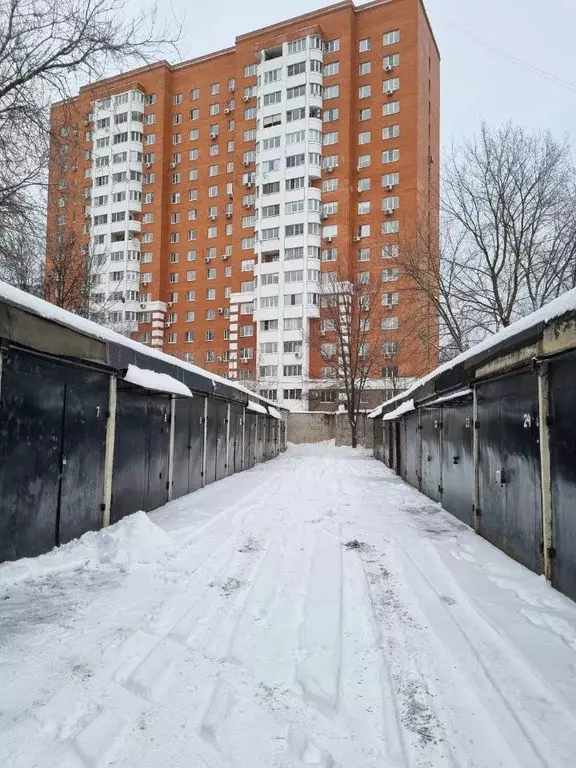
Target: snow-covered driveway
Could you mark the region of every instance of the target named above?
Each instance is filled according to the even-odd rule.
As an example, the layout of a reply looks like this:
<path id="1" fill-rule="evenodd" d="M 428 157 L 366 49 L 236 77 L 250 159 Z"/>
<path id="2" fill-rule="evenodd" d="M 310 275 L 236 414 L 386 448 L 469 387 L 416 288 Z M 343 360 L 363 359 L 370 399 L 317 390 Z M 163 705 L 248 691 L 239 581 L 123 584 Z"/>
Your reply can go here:
<path id="1" fill-rule="evenodd" d="M 104 534 L 93 534 L 58 555 L 0 568 L 0 765 L 4 768 L 223 768 L 331 768 L 400 768 L 411 765 L 444 768 L 568 768 L 576 764 L 576 606 L 405 484 L 365 452 L 327 446 L 299 446 L 278 459 L 167 505 L 150 516 L 168 535 L 137 515 Z"/>

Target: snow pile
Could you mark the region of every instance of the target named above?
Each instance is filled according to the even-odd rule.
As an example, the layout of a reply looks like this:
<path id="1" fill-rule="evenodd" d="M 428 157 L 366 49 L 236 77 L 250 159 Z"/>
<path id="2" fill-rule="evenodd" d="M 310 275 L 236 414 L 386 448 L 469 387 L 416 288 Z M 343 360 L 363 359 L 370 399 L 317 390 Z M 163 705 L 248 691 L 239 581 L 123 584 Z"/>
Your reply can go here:
<path id="1" fill-rule="evenodd" d="M 88 532 L 81 537 L 36 558 L 25 558 L 0 565 L 0 582 L 18 582 L 85 568 L 96 568 L 101 565 L 110 566 L 125 571 L 132 565 L 156 562 L 171 554 L 175 548 L 175 543 L 165 531 L 153 523 L 142 510 L 123 519 L 110 527 L 97 532 Z"/>

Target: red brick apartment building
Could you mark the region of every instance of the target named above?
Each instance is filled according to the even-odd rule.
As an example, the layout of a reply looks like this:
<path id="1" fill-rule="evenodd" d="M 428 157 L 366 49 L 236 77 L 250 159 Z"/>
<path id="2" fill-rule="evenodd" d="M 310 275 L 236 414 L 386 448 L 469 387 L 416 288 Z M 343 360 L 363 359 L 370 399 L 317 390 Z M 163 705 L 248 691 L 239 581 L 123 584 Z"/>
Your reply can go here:
<path id="1" fill-rule="evenodd" d="M 439 133 L 439 53 L 421 0 L 377 0 L 359 7 L 345 0 L 320 10 L 237 37 L 234 47 L 173 66 L 163 61 L 84 87 L 73 101 L 53 105 L 48 237 L 48 299 L 66 296 L 67 307 L 79 300 L 81 281 L 92 316 L 152 346 L 226 376 L 246 382 L 285 405 L 298 409 L 335 407 L 333 392 L 326 391 L 320 336 L 330 343 L 330 328 L 323 319 L 322 285 L 331 279 L 368 281 L 382 290 L 381 316 L 370 319 L 386 328 L 388 342 L 372 372 L 366 407 L 381 401 L 384 391 L 407 384 L 437 364 L 437 320 L 429 302 L 415 299 L 417 292 L 397 261 L 399 244 L 420 221 L 437 222 Z M 86 268 L 86 276 L 78 283 L 73 264 Z M 406 329 L 425 344 L 406 341 L 401 332 Z"/>

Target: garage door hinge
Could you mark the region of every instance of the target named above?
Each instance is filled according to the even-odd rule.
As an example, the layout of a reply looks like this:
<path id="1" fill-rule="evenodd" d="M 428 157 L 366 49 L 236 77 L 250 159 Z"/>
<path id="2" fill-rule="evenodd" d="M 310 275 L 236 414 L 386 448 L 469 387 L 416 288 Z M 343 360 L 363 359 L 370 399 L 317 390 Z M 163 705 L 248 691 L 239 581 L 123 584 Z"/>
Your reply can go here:
<path id="1" fill-rule="evenodd" d="M 438 488 L 439 495 L 440 494 L 444 493 L 443 492 L 443 486 L 439 485 Z"/>
<path id="2" fill-rule="evenodd" d="M 104 512 L 106 509 L 106 505 L 105 503 L 101 503 L 100 506 L 100 511 Z"/>
<path id="3" fill-rule="evenodd" d="M 548 550 L 548 557 L 550 560 L 554 560 L 556 557 L 556 549 L 553 547 L 549 547 Z"/>
<path id="4" fill-rule="evenodd" d="M 482 513 L 480 509 L 481 508 L 477 508 L 476 507 L 475 512 L 476 517 L 479 517 L 483 514 Z"/>
<path id="5" fill-rule="evenodd" d="M 547 415 L 545 420 L 546 426 L 548 426 L 549 427 L 553 425 L 554 421 L 551 415 Z"/>
<path id="6" fill-rule="evenodd" d="M 474 424 L 474 428 L 479 430 L 480 424 L 479 420 L 475 420 Z"/>

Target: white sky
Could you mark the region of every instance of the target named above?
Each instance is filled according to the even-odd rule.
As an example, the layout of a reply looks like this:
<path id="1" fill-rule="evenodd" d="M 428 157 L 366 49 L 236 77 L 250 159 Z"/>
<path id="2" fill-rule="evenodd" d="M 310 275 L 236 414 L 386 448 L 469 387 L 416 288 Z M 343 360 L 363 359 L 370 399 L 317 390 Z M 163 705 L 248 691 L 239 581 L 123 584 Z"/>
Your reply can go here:
<path id="1" fill-rule="evenodd" d="M 573 131 L 576 119 L 576 77 L 574 35 L 576 28 L 576 0 L 473 0 L 425 0 L 442 56 L 442 134 L 444 143 L 473 134 L 482 118 L 495 125 L 510 120 L 531 128 L 548 129 L 560 137 Z M 330 4 L 329 0 L 291 0 L 287 3 L 268 0 L 159 0 L 160 14 L 168 18 L 171 9 L 178 16 L 186 14 L 183 39 L 180 44 L 181 58 L 186 59 L 233 45 L 235 36 Z M 509 54 L 574 83 L 572 88 L 547 81 L 525 68 L 480 45 L 453 27 L 452 23 Z M 132 0 L 127 7 L 139 7 L 139 0 Z"/>

